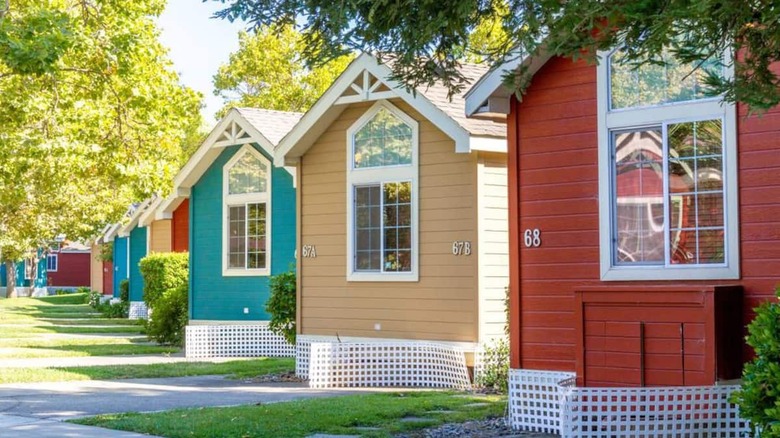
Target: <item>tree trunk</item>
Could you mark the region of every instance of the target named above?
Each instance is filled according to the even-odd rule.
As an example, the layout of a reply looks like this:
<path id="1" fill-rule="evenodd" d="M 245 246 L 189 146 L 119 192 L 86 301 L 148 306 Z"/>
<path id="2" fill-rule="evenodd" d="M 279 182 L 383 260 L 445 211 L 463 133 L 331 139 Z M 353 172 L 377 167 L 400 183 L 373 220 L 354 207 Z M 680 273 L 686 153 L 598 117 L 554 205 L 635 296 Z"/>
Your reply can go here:
<path id="1" fill-rule="evenodd" d="M 7 260 L 5 261 L 6 271 L 7 276 L 6 279 L 7 288 L 6 286 L 6 298 L 10 298 L 15 297 L 16 275 L 16 265 L 14 261 Z"/>

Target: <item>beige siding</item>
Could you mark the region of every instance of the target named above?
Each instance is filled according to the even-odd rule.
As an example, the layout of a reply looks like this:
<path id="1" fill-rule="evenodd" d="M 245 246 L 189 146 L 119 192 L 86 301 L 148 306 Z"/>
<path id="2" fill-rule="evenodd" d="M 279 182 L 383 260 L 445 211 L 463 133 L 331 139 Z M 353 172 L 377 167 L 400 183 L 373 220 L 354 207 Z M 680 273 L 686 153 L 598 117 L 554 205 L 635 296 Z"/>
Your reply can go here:
<path id="1" fill-rule="evenodd" d="M 151 223 L 149 230 L 151 232 L 149 244 L 150 244 L 150 252 L 172 252 L 171 220 L 158 220 Z"/>
<path id="2" fill-rule="evenodd" d="M 479 195 L 479 226 L 481 231 L 479 238 L 479 255 L 480 259 L 479 274 L 479 319 L 480 341 L 487 341 L 493 338 L 504 336 L 504 329 L 506 318 L 504 301 L 506 296 L 505 289 L 508 285 L 509 264 L 508 259 L 508 207 L 507 184 L 507 158 L 505 154 L 491 153 L 480 153 L 478 171 Z"/>
<path id="3" fill-rule="evenodd" d="M 103 268 L 102 263 L 99 259 L 101 251 L 100 245 L 94 244 L 91 246 L 90 265 L 90 288 L 94 291 L 102 293 L 103 291 Z"/>
<path id="4" fill-rule="evenodd" d="M 301 259 L 300 292 L 300 332 L 307 335 L 329 335 L 476 342 L 478 334 L 477 293 L 477 256 L 452 256 L 452 241 L 457 240 L 477 241 L 476 181 L 477 159 L 476 154 L 456 154 L 454 142 L 406 104 L 394 100 L 395 105 L 420 122 L 419 215 L 419 282 L 346 282 L 347 233 L 346 178 L 346 129 L 369 108 L 371 104 L 357 104 L 349 106 L 302 158 L 299 176 L 301 245 L 315 245 L 317 257 Z"/>

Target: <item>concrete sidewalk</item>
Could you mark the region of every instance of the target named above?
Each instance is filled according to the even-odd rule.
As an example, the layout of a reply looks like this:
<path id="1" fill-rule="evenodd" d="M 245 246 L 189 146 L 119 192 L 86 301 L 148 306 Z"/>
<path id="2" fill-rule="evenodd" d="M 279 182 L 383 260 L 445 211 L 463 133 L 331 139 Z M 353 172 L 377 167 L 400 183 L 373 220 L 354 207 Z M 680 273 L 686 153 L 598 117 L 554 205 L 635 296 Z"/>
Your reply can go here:
<path id="1" fill-rule="evenodd" d="M 248 360 L 244 358 L 187 358 L 183 356 L 183 352 L 170 355 L 137 355 L 115 356 L 92 356 L 76 357 L 40 358 L 0 359 L 0 368 L 40 368 L 63 367 L 77 367 L 123 365 L 165 364 L 187 362 L 208 362 L 219 363 L 238 360 Z"/>
<path id="2" fill-rule="evenodd" d="M 17 438 L 61 438 L 65 437 L 82 438 L 149 438 L 152 436 L 88 426 L 79 425 L 49 420 L 0 414 L 0 435 Z"/>

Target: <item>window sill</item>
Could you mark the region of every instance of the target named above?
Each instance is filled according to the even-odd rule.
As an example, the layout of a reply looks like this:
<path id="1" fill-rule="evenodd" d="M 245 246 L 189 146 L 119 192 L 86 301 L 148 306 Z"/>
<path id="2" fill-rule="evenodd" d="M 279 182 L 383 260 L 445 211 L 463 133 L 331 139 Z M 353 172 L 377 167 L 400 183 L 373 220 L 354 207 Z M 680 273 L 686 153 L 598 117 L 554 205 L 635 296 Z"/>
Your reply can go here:
<path id="1" fill-rule="evenodd" d="M 350 282 L 415 282 L 419 281 L 419 274 L 415 271 L 410 273 L 353 273 L 347 275 L 347 281 Z"/>
<path id="2" fill-rule="evenodd" d="M 663 267 L 652 266 L 638 267 L 602 267 L 601 276 L 601 281 L 657 281 L 680 280 L 732 280 L 740 278 L 739 268 L 730 266 L 719 265 L 710 267 L 694 266 L 685 266 Z"/>
<path id="3" fill-rule="evenodd" d="M 255 269 L 251 270 L 243 269 L 222 269 L 222 277 L 243 277 L 266 276 L 270 276 L 270 269 Z"/>

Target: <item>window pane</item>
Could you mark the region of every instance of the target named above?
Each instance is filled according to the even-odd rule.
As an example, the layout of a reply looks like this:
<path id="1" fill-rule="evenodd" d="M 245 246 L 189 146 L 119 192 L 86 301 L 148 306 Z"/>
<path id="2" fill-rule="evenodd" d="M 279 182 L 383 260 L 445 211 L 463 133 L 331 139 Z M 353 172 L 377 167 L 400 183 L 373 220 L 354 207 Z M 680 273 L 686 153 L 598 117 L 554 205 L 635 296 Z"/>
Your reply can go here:
<path id="1" fill-rule="evenodd" d="M 389 111 L 383 108 L 376 113 L 373 118 L 354 134 L 354 168 L 363 168 L 411 164 L 412 146 L 412 128 Z"/>
<path id="2" fill-rule="evenodd" d="M 231 206 L 228 210 L 228 230 L 229 234 L 228 243 L 228 268 L 245 268 L 246 225 L 245 216 L 246 210 L 245 206 Z"/>
<path id="3" fill-rule="evenodd" d="M 721 263 L 725 260 L 723 241 L 725 218 L 722 163 L 722 124 L 720 120 L 681 123 L 668 125 L 668 152 L 671 157 L 685 156 L 685 159 L 674 160 L 670 157 L 669 186 L 671 202 L 670 206 L 671 218 L 671 262 L 676 263 Z"/>
<path id="4" fill-rule="evenodd" d="M 381 190 L 379 185 L 355 187 L 355 217 L 354 221 L 355 241 L 355 271 L 378 271 L 382 268 L 380 264 L 381 244 Z"/>
<path id="5" fill-rule="evenodd" d="M 706 76 L 706 71 L 713 71 L 722 68 L 719 61 L 715 60 L 707 61 L 694 72 L 695 65 L 679 65 L 667 49 L 654 63 L 644 63 L 639 66 L 628 62 L 624 50 L 618 50 L 609 57 L 610 75 L 611 108 L 616 109 L 636 107 L 646 107 L 670 103 L 690 101 L 706 98 L 703 80 Z"/>
<path id="6" fill-rule="evenodd" d="M 247 227 L 248 231 L 247 240 L 247 269 L 265 269 L 266 237 L 266 203 L 256 203 L 247 205 Z"/>
<path id="7" fill-rule="evenodd" d="M 383 264 L 385 272 L 405 272 L 411 270 L 411 182 L 401 182 L 399 183 L 388 183 L 384 185 L 384 225 L 385 247 Z"/>
<path id="8" fill-rule="evenodd" d="M 616 264 L 629 264 L 633 263 L 656 264 L 664 262 L 664 231 L 663 150 L 661 129 L 652 129 L 615 133 L 613 137 L 613 144 L 616 160 L 614 171 L 616 185 L 614 193 L 615 204 L 616 244 L 613 256 Z"/>
<path id="9" fill-rule="evenodd" d="M 266 193 L 267 185 L 268 168 L 266 164 L 252 153 L 245 153 L 229 170 L 228 194 Z"/>

